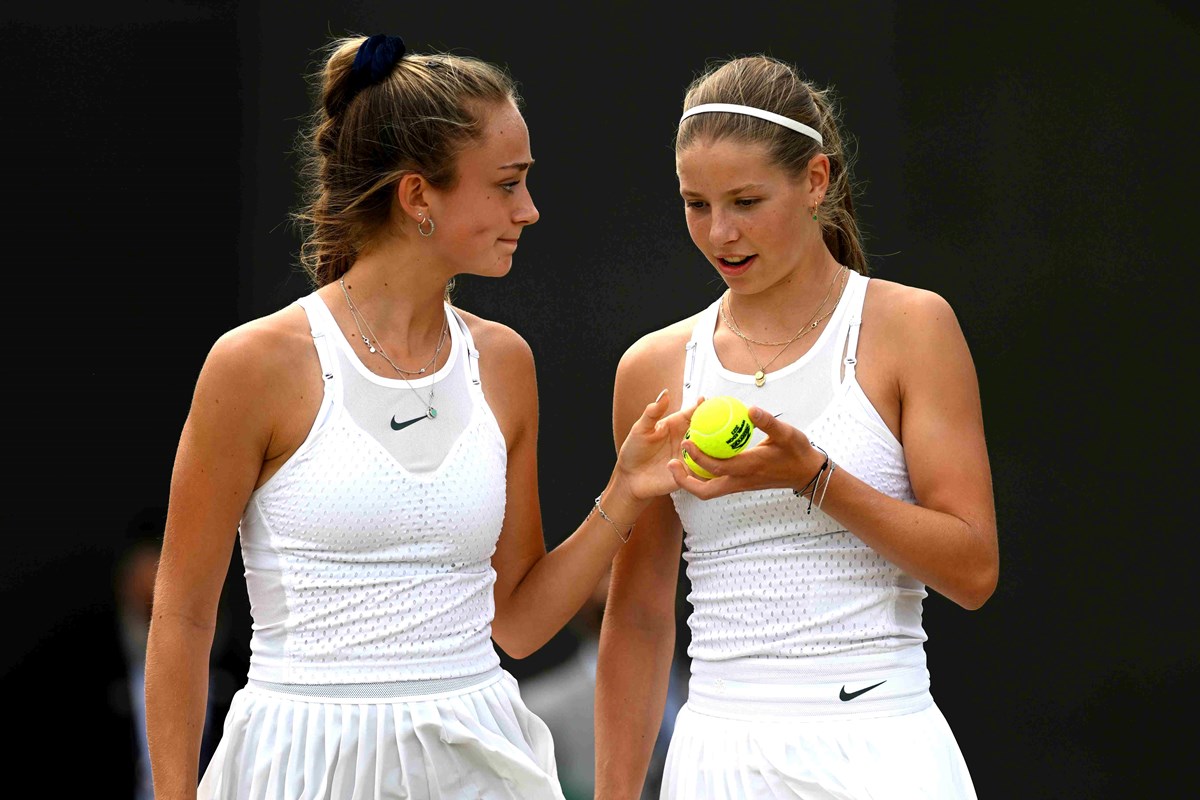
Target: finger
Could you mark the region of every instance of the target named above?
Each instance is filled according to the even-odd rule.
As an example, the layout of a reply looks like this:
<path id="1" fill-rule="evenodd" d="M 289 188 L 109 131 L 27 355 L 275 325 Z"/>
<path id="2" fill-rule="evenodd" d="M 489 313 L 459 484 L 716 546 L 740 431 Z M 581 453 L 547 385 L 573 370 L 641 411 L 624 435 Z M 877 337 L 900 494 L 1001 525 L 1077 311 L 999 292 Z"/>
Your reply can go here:
<path id="1" fill-rule="evenodd" d="M 685 423 L 689 423 L 692 416 L 700 404 L 704 401 L 704 397 L 701 396 L 696 398 L 687 407 L 682 407 L 668 418 L 673 421 L 681 421 Z"/>
<path id="2" fill-rule="evenodd" d="M 705 453 L 691 440 L 683 440 L 682 449 L 687 451 L 692 460 L 702 468 L 716 476 L 723 476 L 736 477 L 746 475 L 748 470 L 754 470 L 753 464 L 739 458 L 747 451 L 740 452 L 728 458 L 715 458 Z"/>
<path id="3" fill-rule="evenodd" d="M 697 476 L 687 468 L 685 464 L 678 459 L 672 459 L 668 464 L 669 470 L 677 486 L 701 499 L 710 499 L 714 494 L 709 487 L 714 482 Z"/>
<path id="4" fill-rule="evenodd" d="M 652 402 L 646 405 L 635 426 L 641 432 L 648 433 L 654 430 L 658 421 L 663 417 L 670 405 L 670 397 L 668 389 L 664 388 Z"/>
<path id="5" fill-rule="evenodd" d="M 752 423 L 759 429 L 768 434 L 772 429 L 776 429 L 779 424 L 777 419 L 774 415 L 762 408 L 757 406 L 751 406 L 748 410 L 748 414 Z"/>
<path id="6" fill-rule="evenodd" d="M 797 430 L 768 411 L 758 406 L 751 406 L 748 410 L 748 414 L 753 425 L 767 437 L 773 439 L 778 440 Z"/>

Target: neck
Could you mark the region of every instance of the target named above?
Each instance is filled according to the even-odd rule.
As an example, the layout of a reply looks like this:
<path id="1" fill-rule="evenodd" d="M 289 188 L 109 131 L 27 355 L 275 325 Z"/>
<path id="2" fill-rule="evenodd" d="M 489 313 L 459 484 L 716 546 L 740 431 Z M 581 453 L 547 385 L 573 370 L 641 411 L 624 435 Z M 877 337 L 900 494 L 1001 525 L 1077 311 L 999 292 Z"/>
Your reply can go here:
<path id="1" fill-rule="evenodd" d="M 385 344 L 396 339 L 414 341 L 437 338 L 444 323 L 444 306 L 446 286 L 451 276 L 445 276 L 414 258 L 415 253 L 399 251 L 393 247 L 363 253 L 342 278 L 354 304 Z"/>
<path id="2" fill-rule="evenodd" d="M 824 249 L 824 258 L 806 267 L 800 267 L 772 286 L 754 293 L 737 293 L 729 290 L 725 299 L 726 306 L 744 332 L 761 339 L 785 339 L 810 320 L 822 302 L 826 300 L 825 311 L 836 299 L 837 279 L 843 267 Z"/>
<path id="3" fill-rule="evenodd" d="M 322 290 L 340 325 L 366 364 L 377 373 L 393 377 L 390 370 L 406 370 L 408 374 L 418 375 L 436 371 L 450 354 L 446 346 L 445 280 L 432 271 L 425 272 L 380 253 L 362 255 L 340 280 Z"/>

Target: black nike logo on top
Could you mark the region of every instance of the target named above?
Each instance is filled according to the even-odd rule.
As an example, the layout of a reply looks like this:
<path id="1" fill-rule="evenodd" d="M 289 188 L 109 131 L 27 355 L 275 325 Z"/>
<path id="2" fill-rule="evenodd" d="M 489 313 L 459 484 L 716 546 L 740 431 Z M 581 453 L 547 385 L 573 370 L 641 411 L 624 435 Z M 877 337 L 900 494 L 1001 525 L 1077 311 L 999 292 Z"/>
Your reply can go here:
<path id="1" fill-rule="evenodd" d="M 394 416 L 391 420 L 390 425 L 393 430 L 398 431 L 403 429 L 421 420 L 426 418 L 427 415 L 421 415 L 415 418 L 401 422 L 397 422 Z"/>
<path id="2" fill-rule="evenodd" d="M 839 695 L 841 701 L 849 701 L 881 685 L 887 681 L 885 680 L 871 686 L 852 692 L 847 692 L 844 685 L 841 689 Z"/>

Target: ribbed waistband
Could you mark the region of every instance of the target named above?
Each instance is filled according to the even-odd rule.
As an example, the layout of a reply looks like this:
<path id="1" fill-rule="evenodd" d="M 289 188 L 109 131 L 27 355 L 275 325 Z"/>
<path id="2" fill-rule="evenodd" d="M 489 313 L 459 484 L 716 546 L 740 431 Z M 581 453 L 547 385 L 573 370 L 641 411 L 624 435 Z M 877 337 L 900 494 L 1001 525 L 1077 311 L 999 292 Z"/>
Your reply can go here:
<path id="1" fill-rule="evenodd" d="M 437 699 L 481 689 L 500 678 L 506 673 L 500 665 L 480 674 L 446 679 L 411 680 L 381 683 L 337 684 L 288 684 L 249 679 L 246 688 L 252 691 L 286 698 L 329 703 L 370 701 L 374 702 L 407 701 Z"/>
<path id="2" fill-rule="evenodd" d="M 915 712 L 927 707 L 934 702 L 929 692 L 930 682 L 923 649 L 868 655 L 839 656 L 799 659 L 741 659 L 719 662 L 692 660 L 687 706 L 698 713 L 734 719 L 751 719 L 847 716 L 888 716 Z"/>

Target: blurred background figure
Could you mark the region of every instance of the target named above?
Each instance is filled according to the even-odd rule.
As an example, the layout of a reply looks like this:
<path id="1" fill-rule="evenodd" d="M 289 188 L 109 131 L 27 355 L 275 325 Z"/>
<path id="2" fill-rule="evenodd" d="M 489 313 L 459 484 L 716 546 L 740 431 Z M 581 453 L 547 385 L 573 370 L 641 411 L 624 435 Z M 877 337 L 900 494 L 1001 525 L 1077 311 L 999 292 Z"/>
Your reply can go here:
<path id="1" fill-rule="evenodd" d="M 144 655 L 153 596 L 153 588 L 165 523 L 165 507 L 145 506 L 133 512 L 109 557 L 95 559 L 96 580 L 112 586 L 106 602 L 92 603 L 44 628 L 35 647 L 21 656 L 0 677 L 2 696 L 18 700 L 51 691 L 59 693 L 61 713 L 23 714 L 19 737 L 27 746 L 12 759 L 33 774 L 52 776 L 51 780 L 76 781 L 91 788 L 86 793 L 116 800 L 150 800 L 153 796 L 150 784 L 144 717 Z M 235 688 L 232 676 L 244 671 L 249 648 L 232 640 L 223 610 L 215 638 L 211 671 L 213 687 L 201 754 L 202 764 L 207 762 L 220 732 L 212 723 L 224 711 Z M 77 581 L 59 580 L 46 591 L 84 593 L 86 587 Z M 69 763 L 62 761 L 64 735 L 81 745 L 72 748 Z M 26 616 L 37 611 L 25 606 L 16 610 Z"/>
<path id="2" fill-rule="evenodd" d="M 611 572 L 611 568 L 597 584 L 592 595 L 565 629 L 577 643 L 571 655 L 559 663 L 523 680 L 521 684 L 521 695 L 530 709 L 545 721 L 553 737 L 560 782 L 566 800 L 594 800 L 595 777 L 594 693 L 599 638 Z M 677 658 L 670 679 L 666 707 L 642 794 L 642 800 L 658 800 L 663 765 L 675 716 L 686 699 L 688 670 L 685 662 Z"/>
<path id="3" fill-rule="evenodd" d="M 110 725 L 121 730 L 121 735 L 113 737 L 125 743 L 129 753 L 122 775 L 120 791 L 108 795 L 114 798 L 129 797 L 135 800 L 154 800 L 145 721 L 145 654 L 154 596 L 154 588 L 166 519 L 166 507 L 144 507 L 132 517 L 127 527 L 125 543 L 116 560 L 114 574 L 116 644 L 107 666 L 101 665 L 111 677 L 107 692 Z M 200 770 L 208 763 L 220 734 L 219 724 L 235 689 L 233 675 L 238 673 L 237 654 L 226 633 L 230 626 L 219 620 L 214 642 L 210 693 L 200 753 Z M 119 650 L 119 659 L 111 658 Z"/>
<path id="4" fill-rule="evenodd" d="M 116 603 L 117 638 L 122 656 L 120 669 L 113 679 L 109 689 L 109 704 L 115 716 L 123 719 L 131 745 L 132 765 L 132 797 L 136 800 L 150 800 L 153 796 L 144 715 L 144 662 L 165 513 L 165 508 L 148 508 L 136 515 L 129 525 L 130 538 L 117 563 L 114 588 Z"/>

